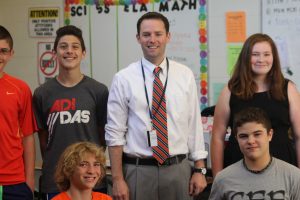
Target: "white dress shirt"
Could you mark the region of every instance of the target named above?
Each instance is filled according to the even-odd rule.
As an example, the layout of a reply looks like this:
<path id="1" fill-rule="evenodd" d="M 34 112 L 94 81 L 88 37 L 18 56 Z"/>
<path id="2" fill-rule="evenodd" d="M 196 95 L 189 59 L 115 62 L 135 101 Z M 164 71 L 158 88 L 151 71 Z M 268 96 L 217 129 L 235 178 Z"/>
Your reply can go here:
<path id="1" fill-rule="evenodd" d="M 142 59 L 130 65 L 115 75 L 110 90 L 108 101 L 108 110 L 107 123 L 105 127 L 105 138 L 108 146 L 124 146 L 123 151 L 127 154 L 138 157 L 152 157 L 152 148 L 148 146 L 147 133 L 152 127 L 151 119 L 149 113 L 149 106 L 151 111 L 152 101 L 152 95 L 154 75 L 153 71 L 156 66 L 151 63 L 144 58 Z M 169 61 L 168 79 L 165 96 L 166 96 L 166 101 L 169 150 L 170 156 L 189 153 L 189 158 L 194 161 L 206 158 L 207 154 L 204 147 L 204 140 L 198 99 L 197 94 L 197 89 L 193 73 L 188 67 L 170 60 Z M 165 58 L 160 66 L 163 70 L 159 75 L 164 86 L 167 75 L 167 62 Z M 150 105 L 148 106 L 145 92 L 145 83 Z M 142 66 L 143 65 L 146 80 L 144 85 Z"/>

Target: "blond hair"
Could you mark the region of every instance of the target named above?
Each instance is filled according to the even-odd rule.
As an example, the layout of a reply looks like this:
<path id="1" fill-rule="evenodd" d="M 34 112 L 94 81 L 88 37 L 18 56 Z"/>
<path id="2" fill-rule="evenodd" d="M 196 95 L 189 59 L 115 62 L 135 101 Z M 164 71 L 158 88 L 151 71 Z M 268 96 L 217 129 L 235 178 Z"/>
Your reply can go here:
<path id="1" fill-rule="evenodd" d="M 66 148 L 62 155 L 61 155 L 56 168 L 55 177 L 55 181 L 58 187 L 61 191 L 65 191 L 69 189 L 70 187 L 70 178 L 73 174 L 77 165 L 80 163 L 87 153 L 90 154 L 94 155 L 97 161 L 100 162 L 101 168 L 101 176 L 98 181 L 97 183 L 101 182 L 102 179 L 105 175 L 105 166 L 106 160 L 103 149 L 96 145 L 96 144 L 89 142 L 79 142 L 71 145 Z"/>

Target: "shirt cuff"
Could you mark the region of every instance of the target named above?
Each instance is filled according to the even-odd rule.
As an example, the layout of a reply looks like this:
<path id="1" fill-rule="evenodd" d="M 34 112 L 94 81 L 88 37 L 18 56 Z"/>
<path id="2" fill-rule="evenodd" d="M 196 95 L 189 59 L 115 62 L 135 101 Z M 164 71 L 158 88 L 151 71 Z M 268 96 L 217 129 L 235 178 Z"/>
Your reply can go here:
<path id="1" fill-rule="evenodd" d="M 204 150 L 195 152 L 189 154 L 189 160 L 195 161 L 205 159 L 207 158 L 208 152 L 206 151 L 202 151 Z"/>
<path id="2" fill-rule="evenodd" d="M 126 140 L 124 139 L 115 139 L 111 140 L 106 140 L 106 145 L 109 146 L 124 146 L 126 144 Z"/>

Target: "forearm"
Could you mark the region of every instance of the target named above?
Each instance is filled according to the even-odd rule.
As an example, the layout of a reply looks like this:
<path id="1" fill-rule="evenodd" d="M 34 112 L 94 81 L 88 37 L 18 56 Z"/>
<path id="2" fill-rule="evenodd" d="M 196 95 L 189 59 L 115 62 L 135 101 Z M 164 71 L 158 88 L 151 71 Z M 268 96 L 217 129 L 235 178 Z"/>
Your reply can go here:
<path id="1" fill-rule="evenodd" d="M 190 180 L 189 187 L 189 194 L 192 196 L 196 196 L 201 192 L 204 190 L 207 185 L 207 184 L 206 180 L 205 175 L 198 173 L 193 173 Z M 196 160 L 198 161 L 194 161 L 194 167 L 199 169 L 205 167 L 205 165 L 204 160 Z"/>
<path id="2" fill-rule="evenodd" d="M 201 168 L 205 167 L 205 165 L 204 160 L 196 160 L 198 161 L 194 161 L 194 167 L 197 168 Z"/>
<path id="3" fill-rule="evenodd" d="M 212 171 L 213 177 L 215 177 L 217 173 L 223 169 L 224 154 L 224 141 L 221 141 L 216 138 L 213 137 L 212 139 L 211 146 L 211 157 Z"/>
<path id="4" fill-rule="evenodd" d="M 25 173 L 26 182 L 31 189 L 34 190 L 34 177 L 35 159 L 35 147 L 34 136 L 32 135 L 30 135 L 23 138 L 23 145 L 24 149 L 23 156 L 24 161 Z"/>
<path id="5" fill-rule="evenodd" d="M 300 106 L 299 108 L 300 101 L 300 97 L 299 92 L 295 84 L 291 82 L 289 82 L 288 85 L 288 93 L 289 107 L 289 111 L 290 119 L 292 126 L 292 130 L 295 137 L 295 145 L 297 157 L 297 164 L 300 169 Z"/>
<path id="6" fill-rule="evenodd" d="M 124 179 L 122 168 L 122 162 L 123 146 L 109 146 L 108 149 L 110 158 L 112 175 L 112 183 L 113 181 L 112 193 L 113 199 L 118 200 L 129 200 L 129 190 L 127 185 Z"/>
<path id="7" fill-rule="evenodd" d="M 122 162 L 123 146 L 109 146 L 108 148 L 110 160 L 111 167 L 112 177 L 113 182 L 119 180 L 124 180 L 122 168 Z"/>
<path id="8" fill-rule="evenodd" d="M 298 121 L 293 121 L 293 127 L 292 127 L 294 138 L 295 146 L 297 163 L 297 167 L 300 168 L 300 129 L 299 124 L 300 126 L 300 122 L 297 118 Z"/>
<path id="9" fill-rule="evenodd" d="M 215 108 L 214 119 L 212 133 L 211 146 L 210 144 L 211 154 L 212 169 L 213 177 L 215 177 L 218 172 L 223 169 L 224 153 L 224 142 L 230 116 L 231 111 L 229 106 L 231 93 L 228 87 L 226 85 L 219 96 L 218 102 Z"/>

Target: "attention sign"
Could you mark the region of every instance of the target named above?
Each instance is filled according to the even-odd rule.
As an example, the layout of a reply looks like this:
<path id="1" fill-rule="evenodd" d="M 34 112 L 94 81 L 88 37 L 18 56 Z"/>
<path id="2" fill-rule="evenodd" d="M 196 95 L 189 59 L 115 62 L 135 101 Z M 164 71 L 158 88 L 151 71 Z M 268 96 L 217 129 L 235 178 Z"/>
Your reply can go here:
<path id="1" fill-rule="evenodd" d="M 30 37 L 55 37 L 56 30 L 59 28 L 59 8 L 29 8 L 29 33 Z"/>

